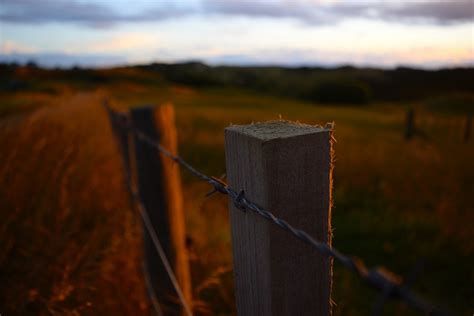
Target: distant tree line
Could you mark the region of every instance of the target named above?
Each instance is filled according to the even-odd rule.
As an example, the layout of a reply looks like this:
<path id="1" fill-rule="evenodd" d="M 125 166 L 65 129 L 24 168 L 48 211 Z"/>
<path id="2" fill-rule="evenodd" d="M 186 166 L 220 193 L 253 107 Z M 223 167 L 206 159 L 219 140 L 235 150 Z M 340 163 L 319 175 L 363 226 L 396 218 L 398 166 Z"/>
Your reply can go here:
<path id="1" fill-rule="evenodd" d="M 0 64 L 0 91 L 14 91 L 37 88 L 43 86 L 42 77 L 52 79 L 86 88 L 108 83 L 129 81 L 130 82 L 154 85 L 167 82 L 202 88 L 239 88 L 266 94 L 300 99 L 318 103 L 364 105 L 373 101 L 380 102 L 399 102 L 404 103 L 422 100 L 434 109 L 474 113 L 474 85 L 471 80 L 474 76 L 474 68 L 458 68 L 435 70 L 424 70 L 401 67 L 394 69 L 357 68 L 348 66 L 334 68 L 312 67 L 293 67 L 263 66 L 257 67 L 211 66 L 198 62 L 193 62 L 170 64 L 158 63 L 120 68 L 123 69 L 138 69 L 149 75 L 142 76 L 133 72 L 119 71 L 112 69 L 91 69 L 76 67 L 69 69 L 56 69 L 46 70 L 38 67 L 33 60 L 23 66 L 16 63 Z M 18 76 L 16 70 L 19 66 L 28 69 L 28 75 Z"/>
<path id="2" fill-rule="evenodd" d="M 347 66 L 335 68 L 307 67 L 292 68 L 284 67 L 243 67 L 221 66 L 212 67 L 199 62 L 188 62 L 190 63 L 170 64 L 156 63 L 136 67 L 160 73 L 166 79 L 175 83 L 199 87 L 236 87 L 248 89 L 260 92 L 304 99 L 322 103 L 366 104 L 372 101 L 410 101 L 452 94 L 474 94 L 474 86 L 471 81 L 474 76 L 474 68 L 459 68 L 436 70 L 424 70 L 401 67 L 391 70 L 367 68 L 358 68 Z"/>

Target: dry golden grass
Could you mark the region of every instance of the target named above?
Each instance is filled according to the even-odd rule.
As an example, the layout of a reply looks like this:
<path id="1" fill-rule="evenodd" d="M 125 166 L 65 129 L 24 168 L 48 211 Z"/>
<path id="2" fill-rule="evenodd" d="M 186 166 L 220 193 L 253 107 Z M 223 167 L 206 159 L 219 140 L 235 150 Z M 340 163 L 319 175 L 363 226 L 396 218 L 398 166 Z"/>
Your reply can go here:
<path id="1" fill-rule="evenodd" d="M 7 315 L 24 312 L 47 314 L 109 313 L 140 314 L 146 312 L 147 304 L 140 272 L 141 268 L 140 230 L 129 209 L 121 175 L 119 161 L 104 114 L 99 107 L 100 94 L 80 94 L 69 99 L 67 103 L 43 108 L 21 120 L 14 118 L 2 122 L 1 131 L 2 162 L 0 171 L 1 181 L 2 220 L 0 240 L 7 242 L 2 247 L 2 270 L 8 272 L 2 275 L 2 307 Z"/>
<path id="2" fill-rule="evenodd" d="M 130 209 L 118 155 L 105 114 L 99 103 L 107 96 L 122 109 L 141 104 L 171 101 L 176 105 L 180 153 L 193 164 L 208 173 L 219 176 L 224 172 L 223 128 L 231 123 L 247 123 L 282 117 L 314 124 L 334 120 L 336 124 L 335 208 L 334 212 L 335 246 L 375 264 L 382 263 L 398 271 L 406 271 L 420 256 L 432 263 L 418 289 L 458 312 L 472 310 L 474 272 L 471 266 L 474 248 L 473 231 L 468 225 L 474 221 L 472 197 L 474 193 L 474 150 L 472 144 L 461 143 L 461 117 L 449 117 L 420 112 L 419 126 L 430 136 L 430 140 L 416 139 L 408 143 L 402 139 L 405 110 L 401 106 L 381 105 L 366 108 L 332 107 L 315 107 L 310 104 L 229 90 L 195 90 L 185 87 L 119 82 L 104 84 L 101 90 L 81 93 L 65 84 L 55 85 L 57 93 L 20 93 L 0 96 L 0 101 L 21 103 L 37 100 L 36 110 L 7 116 L 0 120 L 0 262 L 1 276 L 0 305 L 4 314 L 101 314 L 134 315 L 150 313 L 142 273 L 140 223 Z M 230 239 L 226 197 L 203 198 L 209 188 L 183 172 L 185 204 L 193 285 L 194 309 L 198 315 L 229 315 L 234 313 Z M 366 315 L 374 296 L 348 274 L 336 266 L 334 295 L 337 305 L 334 315 Z M 116 73 L 104 70 L 103 76 L 141 76 L 137 71 L 120 70 Z M 396 306 L 389 309 L 389 314 L 404 315 L 410 313 L 404 307 Z"/>

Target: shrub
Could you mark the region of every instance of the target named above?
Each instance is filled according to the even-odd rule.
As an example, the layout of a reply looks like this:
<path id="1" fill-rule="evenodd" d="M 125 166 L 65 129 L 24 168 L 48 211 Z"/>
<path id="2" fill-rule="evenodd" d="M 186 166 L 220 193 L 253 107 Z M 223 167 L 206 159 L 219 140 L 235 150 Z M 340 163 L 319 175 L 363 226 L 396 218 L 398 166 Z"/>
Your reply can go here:
<path id="1" fill-rule="evenodd" d="M 335 80 L 331 81 L 327 81 L 318 83 L 311 93 L 311 99 L 321 103 L 344 104 L 355 104 L 360 105 L 369 103 L 370 97 L 370 90 L 368 86 L 361 82 L 355 81 L 340 81 Z"/>

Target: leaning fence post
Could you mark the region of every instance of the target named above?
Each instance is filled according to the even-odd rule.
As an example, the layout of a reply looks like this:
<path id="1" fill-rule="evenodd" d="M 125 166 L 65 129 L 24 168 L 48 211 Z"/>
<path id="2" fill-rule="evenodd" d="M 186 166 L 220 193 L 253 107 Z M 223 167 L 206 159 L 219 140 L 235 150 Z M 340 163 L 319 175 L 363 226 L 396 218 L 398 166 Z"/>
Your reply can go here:
<path id="1" fill-rule="evenodd" d="M 170 262 L 183 293 L 189 304 L 191 300 L 191 286 L 189 264 L 185 241 L 185 228 L 183 206 L 182 191 L 180 179 L 179 166 L 171 160 L 164 157 L 154 148 L 134 135 L 134 143 L 137 181 L 140 198 L 146 209 L 167 257 Z M 156 107 L 144 107 L 133 109 L 130 114 L 131 123 L 134 128 L 149 136 L 152 140 L 161 144 L 175 155 L 177 151 L 177 135 L 174 123 L 174 111 L 171 105 Z M 145 258 L 145 263 L 152 286 L 160 303 L 164 315 L 184 315 L 184 310 L 180 303 L 176 292 L 156 251 L 149 235 L 144 228 Z"/>
<path id="2" fill-rule="evenodd" d="M 307 232 L 321 241 L 331 245 L 332 146 L 332 129 L 316 127 L 283 121 L 276 121 L 240 126 L 231 126 L 225 129 L 225 139 L 227 174 L 229 186 L 237 190 L 243 190 L 246 197 L 291 224 Z M 251 211 L 242 211 L 231 203 L 230 209 L 237 311 L 240 316 L 249 315 L 311 315 L 326 316 L 331 314 L 332 259 L 322 255 L 307 245 Z"/>

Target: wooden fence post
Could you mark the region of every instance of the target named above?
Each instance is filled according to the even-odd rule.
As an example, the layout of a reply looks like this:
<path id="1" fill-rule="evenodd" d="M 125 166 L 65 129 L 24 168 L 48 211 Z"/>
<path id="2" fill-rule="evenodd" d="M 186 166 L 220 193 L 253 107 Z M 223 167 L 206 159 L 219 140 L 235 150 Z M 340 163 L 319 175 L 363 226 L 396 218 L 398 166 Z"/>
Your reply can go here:
<path id="1" fill-rule="evenodd" d="M 407 140 L 412 139 L 416 131 L 415 122 L 415 112 L 413 108 L 411 108 L 407 110 L 406 119 L 405 138 Z"/>
<path id="2" fill-rule="evenodd" d="M 471 135 L 472 127 L 472 115 L 469 115 L 469 113 L 466 117 L 464 129 L 463 138 L 464 143 L 468 143 L 470 139 Z"/>
<path id="3" fill-rule="evenodd" d="M 298 228 L 303 229 L 318 240 L 331 244 L 332 152 L 331 129 L 322 128 L 283 121 L 277 121 L 240 126 L 231 126 L 225 129 L 225 143 L 228 184 L 235 189 L 244 191 L 246 197 Z M 236 299 L 238 315 L 247 316 L 311 315 L 326 316 L 331 314 L 332 259 L 324 256 L 278 227 L 250 211 L 244 212 L 238 209 L 231 203 L 230 207 Z"/>
<path id="4" fill-rule="evenodd" d="M 182 194 L 179 166 L 169 159 L 160 155 L 156 149 L 134 136 L 134 142 L 137 181 L 140 198 L 146 209 L 167 257 L 168 258 L 185 297 L 190 305 L 191 299 L 191 283 L 188 257 L 185 242 L 185 229 Z M 144 107 L 133 109 L 130 114 L 131 124 L 137 129 L 161 144 L 173 153 L 177 153 L 177 135 L 174 123 L 174 111 L 171 105 L 156 107 Z M 145 263 L 152 286 L 161 305 L 164 315 L 184 315 L 184 310 L 180 303 L 176 292 L 156 251 L 149 235 L 144 227 Z"/>

